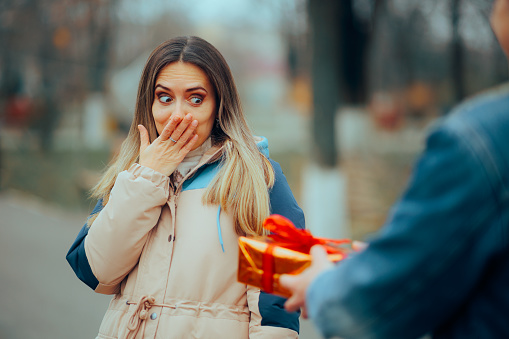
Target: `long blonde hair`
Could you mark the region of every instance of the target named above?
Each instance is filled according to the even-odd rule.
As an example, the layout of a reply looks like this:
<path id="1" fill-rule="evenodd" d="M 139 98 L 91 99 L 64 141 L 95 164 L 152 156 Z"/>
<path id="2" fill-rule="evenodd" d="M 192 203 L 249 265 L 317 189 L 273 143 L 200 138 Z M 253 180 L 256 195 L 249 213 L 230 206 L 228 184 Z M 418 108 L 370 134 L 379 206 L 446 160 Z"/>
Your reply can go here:
<path id="1" fill-rule="evenodd" d="M 127 169 L 139 159 L 140 138 L 137 126 L 141 124 L 147 128 L 151 142 L 158 136 L 152 113 L 155 83 L 161 70 L 170 63 L 180 61 L 194 64 L 202 69 L 207 75 L 215 90 L 217 106 L 217 121 L 211 135 L 214 143 L 222 145 L 223 149 L 221 168 L 204 194 L 203 204 L 217 204 L 234 218 L 236 234 L 243 235 L 259 235 L 264 233 L 262 223 L 270 212 L 269 190 L 274 184 L 274 171 L 269 161 L 258 149 L 251 131 L 246 122 L 234 80 L 228 65 L 219 51 L 207 41 L 197 37 L 177 37 L 161 44 L 151 54 L 144 68 L 139 84 L 134 118 L 127 137 L 121 147 L 119 154 L 112 162 L 97 185 L 90 191 L 93 198 L 102 198 L 106 201 L 119 173 Z"/>

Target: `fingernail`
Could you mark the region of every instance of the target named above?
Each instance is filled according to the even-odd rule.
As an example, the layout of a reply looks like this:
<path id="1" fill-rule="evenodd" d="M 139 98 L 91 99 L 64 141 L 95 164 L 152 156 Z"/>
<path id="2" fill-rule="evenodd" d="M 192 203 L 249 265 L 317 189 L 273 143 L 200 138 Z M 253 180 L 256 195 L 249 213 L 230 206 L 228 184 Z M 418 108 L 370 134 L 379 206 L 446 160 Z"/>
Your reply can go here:
<path id="1" fill-rule="evenodd" d="M 195 119 L 192 123 L 192 126 L 195 127 L 198 125 L 198 121 L 196 120 Z"/>

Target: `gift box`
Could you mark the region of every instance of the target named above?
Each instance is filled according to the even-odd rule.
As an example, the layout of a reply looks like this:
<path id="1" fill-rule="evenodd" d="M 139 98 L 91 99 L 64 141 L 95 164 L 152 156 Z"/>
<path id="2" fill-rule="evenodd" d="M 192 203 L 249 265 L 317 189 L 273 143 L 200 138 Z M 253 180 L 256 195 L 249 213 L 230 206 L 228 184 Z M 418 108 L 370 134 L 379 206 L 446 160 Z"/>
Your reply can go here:
<path id="1" fill-rule="evenodd" d="M 350 250 L 348 246 L 352 243 L 349 239 L 342 239 L 338 240 L 314 237 L 308 230 L 297 229 L 291 221 L 279 215 L 272 215 L 265 220 L 263 225 L 271 234 L 267 236 L 257 237 L 239 237 L 239 254 L 238 281 L 242 283 L 257 287 L 266 292 L 276 294 L 287 298 L 292 294 L 279 284 L 279 277 L 283 274 L 290 274 L 295 275 L 300 273 L 310 266 L 312 260 L 309 251 L 313 245 L 322 245 L 327 251 L 329 260 L 337 262 L 346 258 Z"/>

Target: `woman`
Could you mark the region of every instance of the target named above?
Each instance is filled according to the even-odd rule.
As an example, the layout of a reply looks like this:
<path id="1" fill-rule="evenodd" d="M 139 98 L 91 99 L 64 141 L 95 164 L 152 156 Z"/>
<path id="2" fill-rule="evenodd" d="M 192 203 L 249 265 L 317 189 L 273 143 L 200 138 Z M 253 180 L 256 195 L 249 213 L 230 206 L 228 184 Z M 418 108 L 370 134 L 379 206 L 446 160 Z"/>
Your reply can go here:
<path id="1" fill-rule="evenodd" d="M 134 120 L 119 155 L 93 190 L 93 195 L 99 202 L 68 253 L 67 259 L 79 278 L 98 293 L 114 294 L 99 331 L 98 338 L 294 338 L 298 336 L 298 314 L 284 312 L 282 299 L 237 282 L 238 235 L 259 235 L 263 233 L 262 222 L 270 213 L 282 214 L 290 219 L 299 227 L 304 227 L 304 218 L 277 163 L 268 159 L 267 139 L 254 138 L 244 119 L 238 94 L 229 67 L 220 53 L 209 43 L 197 37 L 180 37 L 168 41 L 157 47 L 148 59 L 140 80 Z"/>

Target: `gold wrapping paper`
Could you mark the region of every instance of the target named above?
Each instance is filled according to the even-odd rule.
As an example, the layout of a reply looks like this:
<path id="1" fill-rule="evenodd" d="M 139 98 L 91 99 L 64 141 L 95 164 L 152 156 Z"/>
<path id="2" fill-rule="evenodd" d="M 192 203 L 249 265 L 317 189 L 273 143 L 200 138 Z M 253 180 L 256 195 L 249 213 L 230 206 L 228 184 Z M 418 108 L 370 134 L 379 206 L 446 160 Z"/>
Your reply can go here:
<path id="1" fill-rule="evenodd" d="M 239 254 L 238 281 L 253 286 L 257 287 L 266 292 L 276 294 L 286 298 L 290 297 L 291 293 L 279 284 L 279 277 L 283 274 L 288 274 L 297 275 L 306 269 L 311 263 L 311 255 L 282 247 L 279 246 L 269 238 L 265 237 L 253 238 L 239 237 Z M 346 254 L 339 254 L 328 254 L 329 260 L 336 262 L 345 258 Z M 267 265 L 272 267 L 263 267 L 267 262 L 267 255 L 272 258 L 272 263 Z M 269 279 L 266 275 L 271 273 L 272 270 L 272 275 Z M 264 289 L 264 285 L 269 286 L 268 290 Z M 267 280 L 272 283 L 267 285 Z"/>

